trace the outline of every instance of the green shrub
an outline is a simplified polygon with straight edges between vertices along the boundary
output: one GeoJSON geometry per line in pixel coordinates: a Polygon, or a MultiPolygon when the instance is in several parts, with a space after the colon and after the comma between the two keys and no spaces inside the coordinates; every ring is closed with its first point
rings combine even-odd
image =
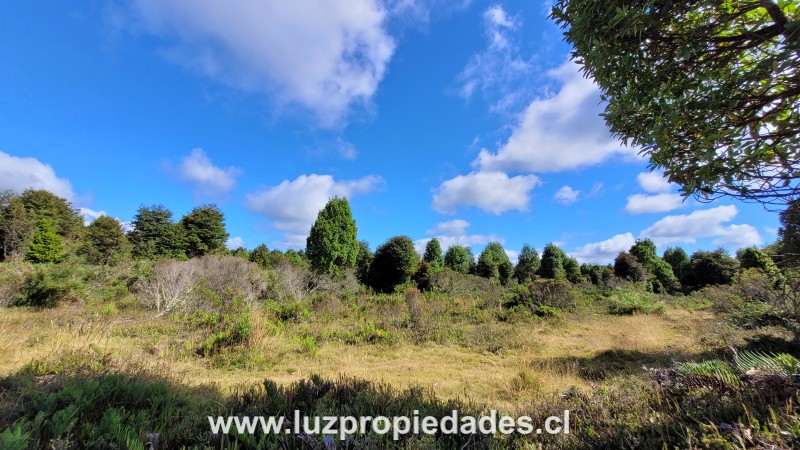
{"type": "Polygon", "coordinates": [[[535,313],[542,307],[565,310],[574,308],[577,298],[570,282],[563,279],[536,279],[524,285],[518,286],[513,297],[515,301],[511,304],[517,304],[525,306],[535,313]]]}
{"type": "Polygon", "coordinates": [[[177,318],[190,329],[197,329],[202,331],[203,337],[194,352],[201,356],[212,356],[225,349],[248,343],[251,331],[250,320],[250,309],[247,305],[245,299],[237,293],[231,290],[227,295],[221,296],[206,288],[202,287],[200,292],[210,306],[210,310],[196,310],[192,313],[177,318]]]}
{"type": "Polygon", "coordinates": [[[25,277],[24,283],[15,304],[19,306],[31,306],[39,308],[49,308],[58,306],[64,300],[76,300],[82,287],[82,283],[78,276],[77,269],[69,265],[42,265],[37,267],[25,277]]]}
{"type": "Polygon", "coordinates": [[[663,302],[653,301],[651,294],[627,290],[617,290],[609,300],[610,302],[608,310],[611,315],[655,314],[662,315],[666,313],[666,306],[663,302]]]}

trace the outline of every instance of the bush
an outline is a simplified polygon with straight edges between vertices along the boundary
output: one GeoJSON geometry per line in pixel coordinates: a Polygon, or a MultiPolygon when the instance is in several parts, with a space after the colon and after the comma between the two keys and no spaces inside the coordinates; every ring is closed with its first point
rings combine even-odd
{"type": "Polygon", "coordinates": [[[245,304],[252,305],[263,287],[257,265],[244,259],[231,256],[216,256],[211,255],[184,261],[165,260],[156,263],[151,277],[138,284],[137,289],[141,303],[148,308],[155,309],[160,315],[166,312],[184,308],[196,309],[205,307],[204,297],[194,297],[198,284],[202,281],[203,287],[220,296],[226,296],[232,291],[237,293],[245,304]]]}
{"type": "Polygon", "coordinates": [[[629,290],[616,290],[612,299],[611,297],[608,312],[613,315],[653,314],[663,315],[666,311],[666,305],[662,302],[653,301],[651,294],[629,290]]]}
{"type": "Polygon", "coordinates": [[[180,318],[189,328],[201,330],[205,336],[195,351],[199,356],[212,356],[224,349],[248,343],[251,329],[250,322],[250,309],[242,296],[231,291],[222,296],[201,285],[198,289],[206,307],[195,311],[180,318]]]}
{"type": "Polygon", "coordinates": [[[55,265],[47,264],[37,267],[25,277],[24,283],[18,297],[14,303],[19,306],[31,306],[39,308],[48,308],[57,307],[62,301],[80,299],[79,295],[82,285],[77,269],[69,265],[55,265]]]}
{"type": "MultiPolygon", "coordinates": [[[[543,306],[546,311],[553,308],[564,310],[574,308],[577,298],[570,283],[563,279],[538,279],[532,281],[525,285],[520,285],[516,291],[515,300],[515,304],[523,305],[529,308],[532,312],[537,313],[543,306]]],[[[543,311],[543,315],[549,315],[549,313],[543,311]]]]}
{"type": "Polygon", "coordinates": [[[29,265],[23,263],[13,262],[7,262],[0,265],[0,307],[10,306],[15,301],[21,293],[24,286],[26,278],[31,269],[29,265]]]}

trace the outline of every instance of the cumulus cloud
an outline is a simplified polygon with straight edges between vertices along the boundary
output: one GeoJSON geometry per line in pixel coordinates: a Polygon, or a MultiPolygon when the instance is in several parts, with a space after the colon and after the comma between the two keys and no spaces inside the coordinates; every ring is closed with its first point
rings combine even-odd
{"type": "Polygon", "coordinates": [[[738,213],[737,207],[730,205],[692,212],[687,215],[671,215],[663,218],[641,232],[640,236],[651,239],[659,246],[680,243],[694,243],[700,238],[717,238],[712,242],[734,249],[763,243],[757,229],[749,225],[742,225],[738,224],[724,225],[734,219],[738,213]]]}
{"type": "Polygon", "coordinates": [[[247,194],[245,201],[247,208],[270,219],[274,228],[284,233],[284,240],[278,244],[285,247],[304,248],[309,231],[319,212],[332,197],[336,196],[349,198],[374,191],[383,185],[383,179],[377,176],[368,176],[354,180],[337,181],[330,175],[309,174],[300,176],[293,180],[285,180],[278,185],[247,194]]]}
{"type": "Polygon", "coordinates": [[[244,242],[242,238],[237,236],[238,237],[232,237],[226,240],[226,248],[230,250],[234,250],[241,247],[244,247],[244,242]]]}
{"type": "Polygon", "coordinates": [[[635,238],[630,232],[622,234],[619,234],[600,242],[586,244],[570,254],[574,257],[581,263],[589,263],[606,264],[612,261],[620,252],[629,250],[631,246],[635,244],[635,238]]]}
{"type": "Polygon", "coordinates": [[[559,203],[567,205],[573,203],[578,200],[578,198],[581,192],[580,190],[576,190],[569,186],[565,185],[556,192],[554,196],[554,200],[559,203]]]}
{"type": "Polygon", "coordinates": [[[536,175],[517,176],[511,177],[502,172],[492,171],[476,171],[465,175],[460,175],[444,182],[434,190],[432,206],[439,213],[454,214],[458,208],[473,206],[492,214],[499,215],[510,210],[527,211],[531,198],[530,191],[542,183],[536,175]]]}
{"type": "Polygon", "coordinates": [[[34,157],[17,157],[0,151],[0,190],[10,190],[19,193],[27,189],[43,189],[68,200],[73,201],[75,196],[71,183],[66,179],[57,177],[54,170],[50,165],[43,163],[34,157]]]}
{"type": "Polygon", "coordinates": [[[599,164],[616,155],[636,155],[636,149],[624,147],[619,140],[612,137],[600,114],[603,110],[599,90],[592,80],[585,78],[579,73],[577,64],[569,62],[547,73],[562,84],[558,93],[550,97],[533,100],[521,115],[508,140],[495,152],[483,148],[472,165],[482,170],[544,172],[554,172],[570,170],[599,164]]]}
{"type": "Polygon", "coordinates": [[[470,247],[481,245],[496,241],[501,243],[505,240],[494,234],[485,235],[475,234],[468,234],[467,229],[471,223],[462,219],[457,219],[438,223],[425,233],[432,237],[415,240],[415,247],[418,253],[422,254],[427,243],[434,237],[439,240],[442,248],[445,251],[453,245],[460,245],[470,247]]]}
{"type": "Polygon", "coordinates": [[[661,193],[653,195],[639,194],[635,194],[628,197],[625,210],[632,214],[667,212],[677,209],[683,206],[683,197],[678,194],[661,193]]]}
{"type": "Polygon", "coordinates": [[[80,207],[79,210],[80,215],[83,217],[84,225],[88,226],[98,218],[102,216],[107,215],[106,211],[95,211],[89,208],[84,207],[80,207]]]}
{"type": "Polygon", "coordinates": [[[204,151],[199,148],[195,148],[189,155],[183,158],[177,168],[178,175],[181,179],[194,185],[196,194],[215,196],[227,193],[234,187],[236,180],[242,173],[241,169],[235,167],[221,168],[214,165],[204,151]]]}
{"type": "Polygon", "coordinates": [[[352,105],[368,102],[376,91],[394,51],[395,43],[386,28],[387,11],[380,0],[306,0],[284,1],[234,0],[223,2],[213,0],[133,0],[131,10],[141,27],[169,42],[170,47],[163,51],[168,59],[229,85],[249,91],[268,93],[280,105],[289,104],[298,105],[314,113],[324,126],[335,125],[343,119],[352,105]]]}
{"type": "Polygon", "coordinates": [[[483,17],[485,31],[488,41],[487,48],[471,57],[467,65],[458,77],[459,91],[462,97],[469,99],[477,92],[481,92],[496,100],[491,109],[497,111],[508,110],[527,98],[527,94],[530,89],[524,82],[532,69],[531,62],[520,56],[519,46],[514,43],[520,28],[519,21],[507,13],[501,5],[493,5],[485,11],[483,17]]]}
{"type": "Polygon", "coordinates": [[[642,172],[637,175],[637,181],[641,188],[647,192],[654,193],[666,193],[670,192],[672,186],[666,178],[660,172],[642,172]]]}

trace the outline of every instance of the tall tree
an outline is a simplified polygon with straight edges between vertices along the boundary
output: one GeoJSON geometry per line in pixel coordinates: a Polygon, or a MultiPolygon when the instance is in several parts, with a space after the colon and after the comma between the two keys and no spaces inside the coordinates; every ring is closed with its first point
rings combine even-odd
{"type": "Polygon", "coordinates": [[[20,198],[9,191],[0,205],[0,260],[21,255],[25,250],[37,227],[36,222],[35,214],[25,208],[24,204],[20,198]]]}
{"type": "Polygon", "coordinates": [[[652,291],[657,293],[666,292],[672,292],[680,287],[678,281],[673,272],[671,265],[657,256],[657,246],[649,239],[637,239],[634,245],[630,248],[629,253],[635,257],[645,268],[650,275],[648,282],[648,288],[652,291]]]}
{"type": "Polygon", "coordinates": [[[524,244],[520,252],[517,265],[514,270],[514,276],[521,284],[533,278],[541,265],[541,261],[537,250],[528,244],[524,244]]]}
{"type": "Polygon", "coordinates": [[[161,204],[148,207],[141,205],[132,221],[132,229],[128,236],[132,246],[132,253],[134,257],[147,259],[171,257],[178,257],[183,255],[183,241],[180,228],[172,221],[173,213],[161,204]]]}
{"type": "Polygon", "coordinates": [[[51,218],[47,216],[43,216],[38,219],[37,230],[32,239],[26,251],[26,255],[25,259],[34,263],[52,263],[59,262],[63,256],[64,251],[62,237],[57,233],[57,229],[51,218]]]}
{"type": "Polygon", "coordinates": [[[179,223],[183,234],[185,253],[190,258],[204,255],[220,251],[225,249],[225,243],[229,235],[225,228],[225,219],[223,214],[216,205],[211,204],[194,208],[191,212],[182,218],[179,223]]]}
{"type": "Polygon", "coordinates": [[[739,264],[737,260],[732,258],[724,249],[720,248],[712,252],[704,251],[698,251],[692,254],[691,258],[692,270],[692,278],[694,286],[698,288],[711,285],[718,285],[731,284],[739,268],[739,264]]]}
{"type": "Polygon", "coordinates": [[[444,266],[444,259],[440,242],[437,238],[432,238],[426,245],[423,257],[423,261],[427,262],[431,271],[435,272],[441,270],[444,266]]]}
{"type": "Polygon", "coordinates": [[[457,273],[468,274],[474,262],[474,257],[470,248],[457,244],[449,247],[444,256],[444,265],[457,273]]]}
{"type": "Polygon", "coordinates": [[[476,268],[476,274],[484,278],[497,279],[503,284],[507,283],[513,272],[513,265],[504,250],[502,245],[498,242],[490,242],[485,248],[479,256],[476,268]]]}
{"type": "Polygon", "coordinates": [[[537,274],[542,278],[557,279],[561,279],[566,278],[566,272],[564,268],[564,262],[567,257],[565,253],[559,247],[552,243],[548,243],[543,250],[541,265],[537,274]]]}
{"type": "Polygon", "coordinates": [[[615,259],[614,266],[614,274],[619,278],[637,282],[646,281],[647,277],[647,272],[643,265],[639,262],[637,258],[627,252],[620,252],[615,259]]]}
{"type": "Polygon", "coordinates": [[[780,246],[782,258],[782,264],[790,266],[796,266],[800,265],[800,197],[789,204],[787,208],[779,214],[780,226],[778,233],[781,242],[780,246]]]}
{"type": "Polygon", "coordinates": [[[357,238],[357,228],[347,198],[333,197],[318,214],[317,218],[311,229],[307,239],[306,252],[312,268],[315,272],[342,275],[346,269],[355,267],[359,249],[357,238]]]}
{"type": "Polygon", "coordinates": [[[419,265],[419,257],[410,238],[406,236],[391,237],[386,243],[377,248],[370,268],[369,275],[370,286],[380,292],[391,292],[397,286],[407,282],[416,271],[419,265]]]}
{"type": "Polygon", "coordinates": [[[688,254],[680,247],[668,247],[663,254],[663,258],[671,267],[675,276],[682,281],[686,273],[691,270],[690,262],[688,254]]]}
{"type": "Polygon", "coordinates": [[[36,216],[37,220],[43,217],[49,218],[56,231],[61,237],[71,239],[76,238],[83,228],[83,219],[77,210],[73,209],[71,203],[67,200],[57,196],[45,190],[39,190],[27,189],[19,196],[27,210],[33,212],[36,216]]]}
{"type": "Polygon", "coordinates": [[[130,244],[119,221],[113,218],[103,215],[95,220],[86,228],[84,236],[84,243],[80,250],[86,255],[88,261],[95,264],[106,265],[113,265],[130,255],[130,244]]]}
{"type": "Polygon", "coordinates": [[[598,84],[607,103],[604,116],[613,133],[641,150],[641,154],[649,157],[651,168],[665,173],[671,181],[679,184],[684,194],[703,199],[726,195],[769,203],[798,198],[800,131],[800,9],[795,1],[751,0],[728,1],[712,0],[655,2],[647,0],[558,0],[551,13],[574,49],[572,56],[598,84]]]}
{"type": "Polygon", "coordinates": [[[254,248],[250,253],[248,259],[252,262],[256,263],[262,269],[266,268],[270,266],[270,252],[267,246],[263,243],[254,248]]]}
{"type": "Polygon", "coordinates": [[[358,242],[359,246],[356,261],[356,276],[362,284],[368,284],[369,280],[369,270],[373,260],[374,256],[370,249],[368,242],[362,240],[358,242]]]}

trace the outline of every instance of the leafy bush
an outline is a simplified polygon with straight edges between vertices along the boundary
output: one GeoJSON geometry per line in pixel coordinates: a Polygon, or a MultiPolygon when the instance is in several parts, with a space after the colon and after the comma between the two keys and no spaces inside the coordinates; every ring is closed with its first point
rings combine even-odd
{"type": "Polygon", "coordinates": [[[250,320],[250,310],[245,299],[232,290],[222,297],[204,286],[200,286],[199,290],[206,307],[180,317],[180,321],[190,328],[202,330],[204,337],[196,349],[196,353],[201,356],[211,356],[224,349],[248,343],[251,331],[250,320]]]}
{"type": "Polygon", "coordinates": [[[520,285],[516,292],[515,299],[515,304],[523,305],[529,308],[532,312],[536,313],[542,307],[546,308],[542,314],[547,316],[548,309],[560,309],[564,310],[574,308],[577,298],[570,283],[563,279],[536,279],[525,285],[520,285]]]}
{"type": "Polygon", "coordinates": [[[652,314],[663,315],[666,311],[666,305],[662,302],[654,301],[651,294],[629,290],[624,290],[620,289],[615,291],[613,296],[609,300],[609,313],[615,315],[652,314]]]}
{"type": "Polygon", "coordinates": [[[14,304],[21,306],[31,306],[39,308],[49,308],[56,307],[64,300],[80,300],[80,293],[83,285],[78,268],[65,264],[57,265],[47,264],[35,267],[33,271],[27,274],[19,294],[14,304]]]}

